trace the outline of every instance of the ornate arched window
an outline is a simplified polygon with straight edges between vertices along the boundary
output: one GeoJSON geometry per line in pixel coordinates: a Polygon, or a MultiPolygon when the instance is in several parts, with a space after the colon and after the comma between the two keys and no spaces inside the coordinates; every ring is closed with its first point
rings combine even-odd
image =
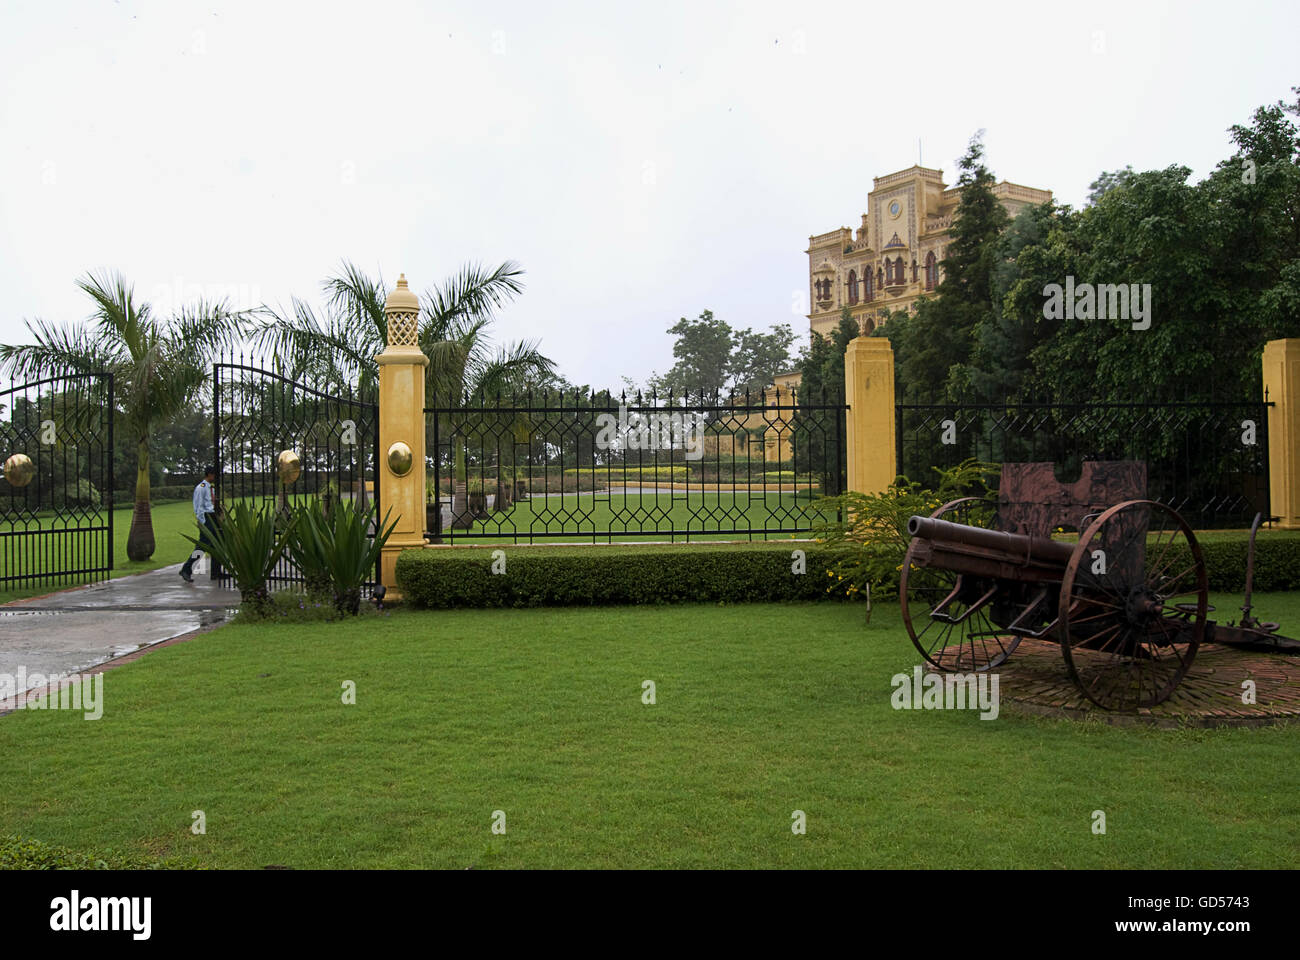
{"type": "Polygon", "coordinates": [[[858,278],[855,270],[851,269],[848,278],[848,292],[850,304],[856,304],[859,299],[858,278]]]}
{"type": "Polygon", "coordinates": [[[930,251],[926,256],[925,265],[925,289],[932,290],[936,288],[938,283],[938,264],[934,252],[930,251]]]}
{"type": "Polygon", "coordinates": [[[874,297],[873,274],[869,267],[864,270],[863,282],[864,280],[864,300],[871,301],[874,297]]]}
{"type": "Polygon", "coordinates": [[[877,281],[879,287],[883,288],[887,283],[883,270],[878,267],[877,270],[877,281]]]}

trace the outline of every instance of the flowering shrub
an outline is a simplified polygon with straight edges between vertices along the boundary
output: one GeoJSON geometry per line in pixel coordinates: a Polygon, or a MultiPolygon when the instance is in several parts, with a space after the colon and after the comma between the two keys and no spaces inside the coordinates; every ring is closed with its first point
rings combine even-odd
{"type": "Polygon", "coordinates": [[[902,566],[910,540],[906,525],[913,515],[927,516],[945,503],[963,497],[991,497],[987,479],[999,474],[999,465],[968,459],[957,466],[944,470],[933,468],[939,479],[933,488],[923,489],[921,483],[899,475],[884,493],[868,494],[853,492],[817,500],[805,509],[840,516],[842,520],[822,523],[812,530],[819,542],[831,547],[853,548],[827,570],[827,593],[841,592],[849,599],[862,598],[868,601],[868,617],[870,612],[870,595],[897,590],[902,566]]]}

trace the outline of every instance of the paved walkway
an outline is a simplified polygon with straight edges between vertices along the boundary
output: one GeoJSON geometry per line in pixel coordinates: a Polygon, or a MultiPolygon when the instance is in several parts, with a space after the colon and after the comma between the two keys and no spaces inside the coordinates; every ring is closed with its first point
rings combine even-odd
{"type": "Polygon", "coordinates": [[[23,667],[25,673],[73,673],[128,653],[219,622],[238,606],[239,593],[201,574],[189,585],[178,576],[180,563],[157,570],[66,590],[50,595],[0,605],[0,673],[17,676],[23,667]]]}

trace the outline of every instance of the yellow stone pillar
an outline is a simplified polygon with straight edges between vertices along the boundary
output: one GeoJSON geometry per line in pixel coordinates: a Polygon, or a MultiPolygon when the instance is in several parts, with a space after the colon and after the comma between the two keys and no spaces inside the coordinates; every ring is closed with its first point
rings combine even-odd
{"type": "Polygon", "coordinates": [[[896,478],[894,359],[891,345],[887,338],[857,337],[849,343],[845,356],[845,379],[847,411],[847,484],[850,491],[865,493],[882,493],[896,478]]]}
{"type": "Polygon", "coordinates": [[[402,549],[424,547],[426,473],[424,408],[426,371],[429,361],[418,346],[419,300],[410,290],[403,274],[386,300],[387,342],[385,350],[376,358],[379,369],[379,442],[380,462],[375,469],[381,511],[393,510],[390,518],[396,525],[382,552],[381,574],[388,598],[397,599],[399,595],[395,588],[395,563],[402,549]]]}
{"type": "Polygon", "coordinates": [[[1280,519],[1281,529],[1300,529],[1300,339],[1281,339],[1267,342],[1263,355],[1263,380],[1269,400],[1273,402],[1268,414],[1269,471],[1271,512],[1280,519]]]}

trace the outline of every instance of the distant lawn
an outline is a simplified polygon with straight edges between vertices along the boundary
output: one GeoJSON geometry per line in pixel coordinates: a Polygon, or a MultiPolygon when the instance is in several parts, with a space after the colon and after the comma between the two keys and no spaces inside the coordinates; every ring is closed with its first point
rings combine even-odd
{"type": "MultiPolygon", "coordinates": [[[[226,627],[106,674],[104,719],[89,722],[69,712],[19,712],[0,719],[0,829],[79,851],[189,857],[214,867],[662,868],[863,867],[1294,868],[1294,819],[1300,780],[1296,727],[1173,731],[1022,717],[1006,710],[993,722],[969,712],[894,711],[889,678],[918,663],[893,604],[881,604],[866,628],[859,605],[824,604],[428,612],[405,611],[343,623],[226,627]],[[1092,834],[1092,811],[1106,811],[1107,835],[1092,834]],[[807,814],[807,835],[790,832],[794,810],[807,814]],[[206,836],[189,832],[195,809],[206,814],[206,836]],[[356,706],[341,703],[341,684],[356,682],[356,706]],[[656,705],[641,703],[644,680],[656,682],[656,705]],[[506,813],[506,834],[490,832],[496,810],[506,813]]],[[[1300,595],[1260,596],[1260,610],[1287,623],[1300,622],[1300,595]]]]}
{"type": "Polygon", "coordinates": [[[692,540],[749,540],[751,535],[737,531],[754,530],[753,538],[788,538],[791,529],[805,531],[823,518],[821,512],[804,512],[814,498],[806,491],[765,491],[757,485],[752,492],[736,492],[647,490],[637,493],[612,492],[535,494],[530,498],[516,501],[506,510],[492,513],[465,532],[482,535],[467,539],[460,530],[454,542],[513,542],[516,536],[525,543],[531,535],[539,543],[572,540],[631,542],[668,539],[670,530],[688,530],[692,540]]]}
{"type": "MultiPolygon", "coordinates": [[[[130,506],[113,510],[115,549],[114,553],[115,565],[111,576],[117,577],[144,572],[184,561],[193,547],[184,537],[184,533],[194,535],[197,529],[191,503],[186,500],[153,505],[152,516],[156,545],[154,554],[149,561],[133,562],[127,560],[126,543],[129,532],[132,510],[130,506]]],[[[57,583],[7,591],[0,589],[0,602],[47,594],[79,583],[57,583]]],[[[41,526],[48,529],[55,524],[54,517],[40,517],[41,526]]],[[[11,527],[0,521],[0,532],[7,532],[11,527]]]]}

